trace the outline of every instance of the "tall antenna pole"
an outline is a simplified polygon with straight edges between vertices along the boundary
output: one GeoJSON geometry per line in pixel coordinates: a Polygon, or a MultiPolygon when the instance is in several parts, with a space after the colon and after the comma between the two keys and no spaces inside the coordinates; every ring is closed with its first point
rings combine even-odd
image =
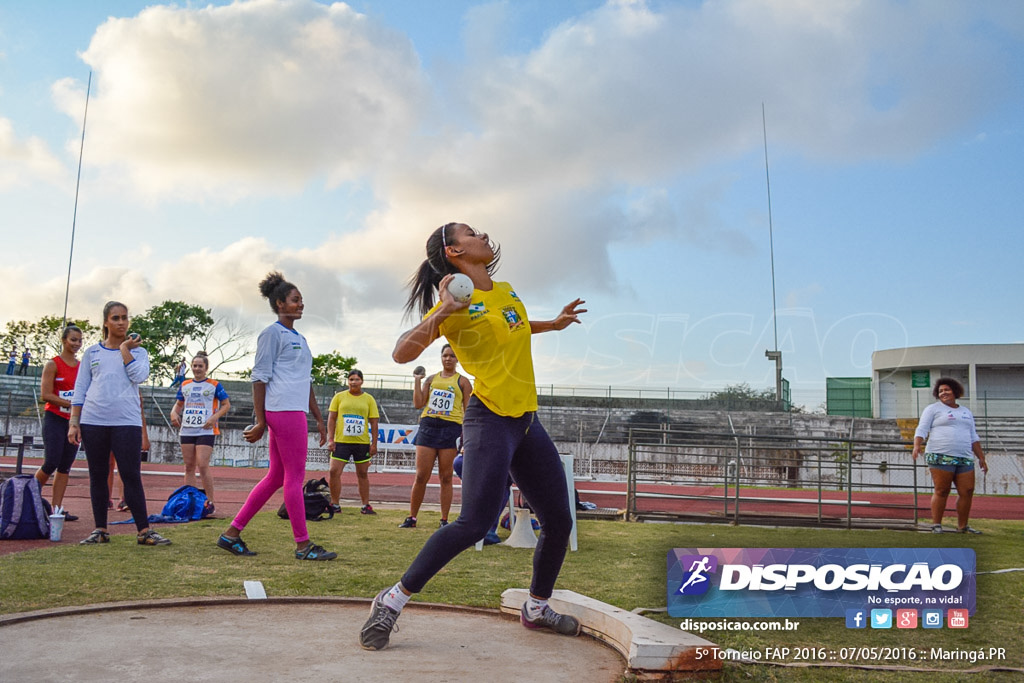
{"type": "Polygon", "coordinates": [[[774,351],[766,351],[765,355],[770,360],[774,360],[776,365],[776,403],[781,409],[783,400],[782,389],[783,378],[782,373],[782,355],[778,348],[777,312],[776,303],[776,291],[774,257],[773,234],[768,156],[765,109],[764,102],[762,102],[762,122],[764,146],[768,207],[771,270],[772,288],[774,347],[774,351]]]}
{"type": "Polygon", "coordinates": [[[80,183],[86,126],[89,99],[91,92],[91,79],[92,73],[90,70],[88,79],[86,99],[83,117],[83,122],[80,149],[80,154],[77,173],[76,186],[69,258],[62,327],[67,325],[67,313],[74,244],[76,224],[77,220],[77,207],[79,195],[80,183]]]}
{"type": "Polygon", "coordinates": [[[774,260],[773,237],[773,231],[770,188],[770,182],[766,128],[765,107],[762,101],[762,118],[765,162],[768,206],[771,269],[773,312],[774,338],[774,350],[778,351],[777,313],[776,304],[776,289],[774,260]]]}

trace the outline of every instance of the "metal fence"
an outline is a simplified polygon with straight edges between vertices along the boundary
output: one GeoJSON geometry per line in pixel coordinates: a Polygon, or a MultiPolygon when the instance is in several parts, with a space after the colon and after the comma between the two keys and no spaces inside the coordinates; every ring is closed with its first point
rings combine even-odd
{"type": "Polygon", "coordinates": [[[627,467],[627,519],[695,520],[758,524],[802,524],[818,526],[873,527],[916,526],[919,503],[930,495],[931,484],[924,466],[911,460],[908,442],[762,435],[721,432],[717,433],[634,429],[630,433],[627,467]]]}

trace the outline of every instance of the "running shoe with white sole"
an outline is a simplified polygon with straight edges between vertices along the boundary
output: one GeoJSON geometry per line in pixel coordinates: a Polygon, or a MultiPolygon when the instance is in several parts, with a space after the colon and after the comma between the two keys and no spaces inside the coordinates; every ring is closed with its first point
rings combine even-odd
{"type": "Polygon", "coordinates": [[[363,626],[359,636],[359,642],[362,648],[368,650],[382,650],[388,646],[391,632],[399,630],[396,621],[401,613],[386,606],[382,600],[388,589],[384,589],[374,598],[371,604],[370,616],[363,626]]]}
{"type": "Polygon", "coordinates": [[[574,617],[557,613],[546,604],[540,616],[532,620],[528,618],[526,602],[521,610],[521,624],[527,628],[534,629],[547,628],[559,634],[573,636],[579,635],[581,628],[579,621],[574,617]]]}

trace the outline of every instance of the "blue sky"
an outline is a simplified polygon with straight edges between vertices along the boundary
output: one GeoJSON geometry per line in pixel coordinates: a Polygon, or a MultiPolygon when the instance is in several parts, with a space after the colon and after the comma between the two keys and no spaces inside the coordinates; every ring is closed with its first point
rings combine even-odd
{"type": "Polygon", "coordinates": [[[366,373],[409,373],[389,358],[402,328],[403,284],[423,257],[423,243],[434,226],[456,219],[491,233],[504,247],[500,278],[512,282],[535,318],[547,317],[577,295],[588,301],[585,324],[534,340],[539,382],[708,390],[743,381],[759,389],[773,384],[774,368],[763,356],[774,345],[762,113],[765,106],[771,179],[779,344],[795,401],[814,409],[823,399],[825,376],[868,376],[872,350],[910,345],[1022,342],[1024,167],[1024,5],[1014,2],[871,1],[595,2],[357,2],[333,5],[306,0],[164,5],[136,2],[0,2],[0,223],[8,294],[0,305],[0,322],[62,312],[85,84],[92,77],[70,302],[71,314],[96,318],[105,300],[117,297],[137,312],[171,297],[199,303],[254,331],[273,319],[254,286],[264,272],[278,267],[302,289],[308,307],[301,328],[317,353],[335,350],[357,357],[366,373]]]}

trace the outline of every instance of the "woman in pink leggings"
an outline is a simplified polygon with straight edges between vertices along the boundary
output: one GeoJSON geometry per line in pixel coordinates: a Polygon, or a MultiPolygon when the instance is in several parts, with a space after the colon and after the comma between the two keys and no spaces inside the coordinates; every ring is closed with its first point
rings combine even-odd
{"type": "Polygon", "coordinates": [[[326,427],[312,388],[311,378],[312,356],[305,338],[294,329],[294,322],[302,317],[304,307],[301,293],[278,272],[271,272],[259,285],[261,293],[279,318],[259,334],[252,376],[253,397],[256,422],[244,431],[245,440],[254,444],[268,431],[270,465],[266,476],[254,487],[240,511],[217,542],[218,546],[236,555],[249,556],[255,555],[240,538],[241,531],[277,490],[283,487],[284,499],[296,544],[295,557],[301,560],[333,560],[337,555],[310,541],[306,526],[303,486],[308,446],[307,412],[312,412],[317,424],[320,446],[327,441],[326,427]]]}

